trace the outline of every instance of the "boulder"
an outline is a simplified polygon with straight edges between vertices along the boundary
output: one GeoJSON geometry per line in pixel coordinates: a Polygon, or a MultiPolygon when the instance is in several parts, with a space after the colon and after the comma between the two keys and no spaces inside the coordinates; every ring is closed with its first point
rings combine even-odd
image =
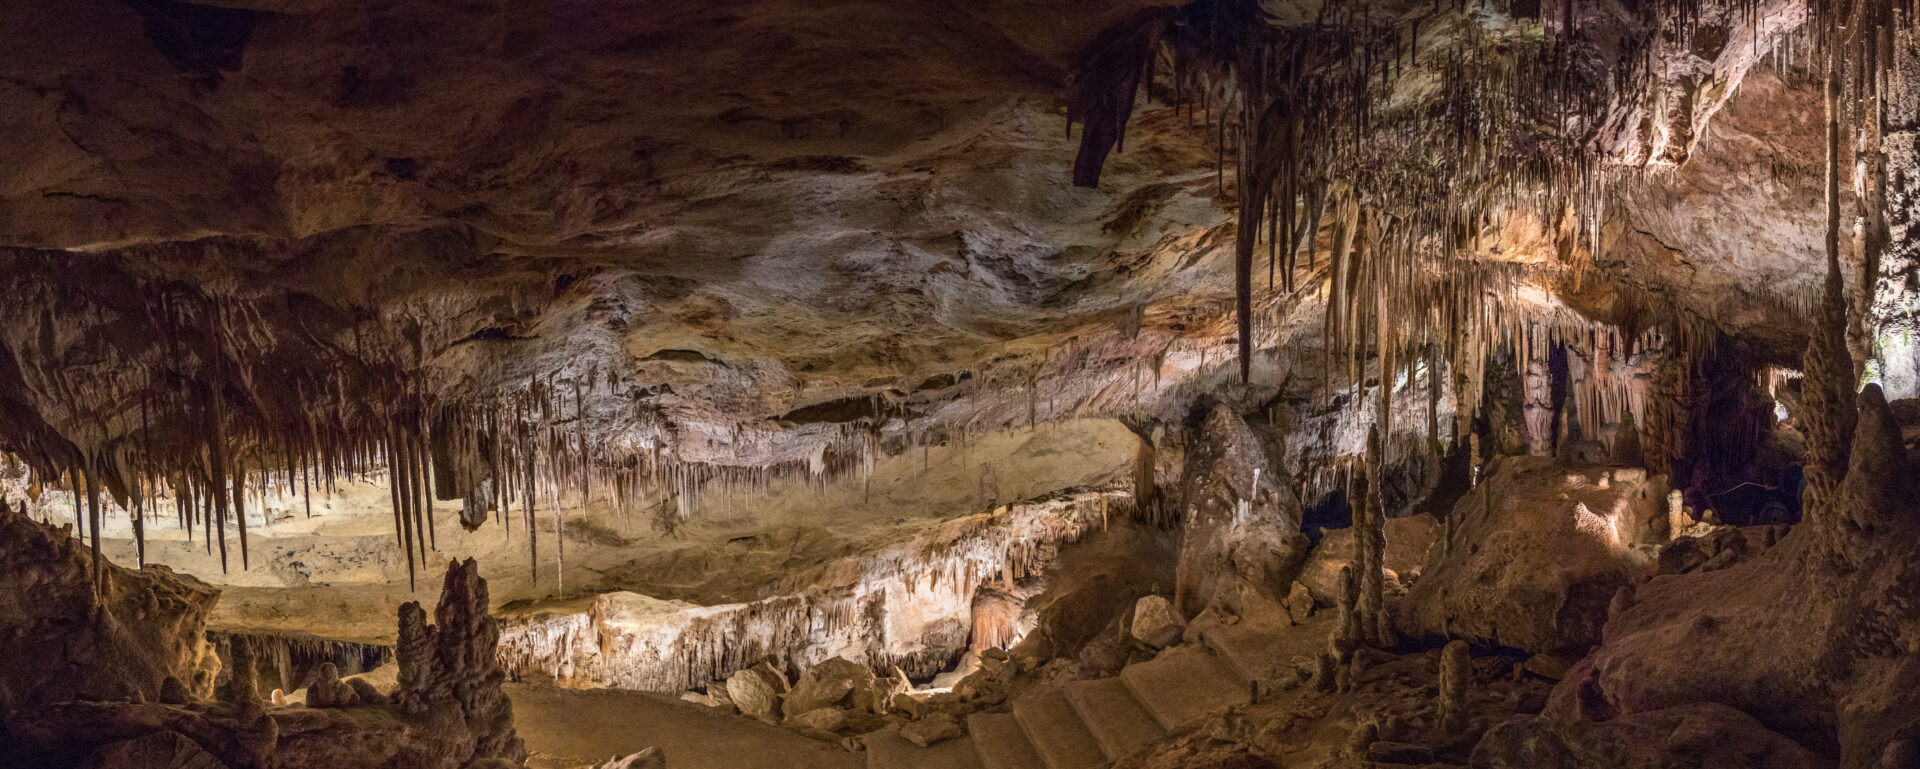
{"type": "Polygon", "coordinates": [[[946,712],[935,712],[901,727],[900,732],[902,737],[916,745],[925,748],[945,740],[960,737],[962,732],[955,718],[946,712]]]}
{"type": "Polygon", "coordinates": [[[354,677],[346,680],[346,683],[355,695],[355,705],[364,706],[380,705],[387,701],[387,697],[376,688],[373,683],[363,678],[354,677]]]}
{"type": "Polygon", "coordinates": [[[1724,526],[1712,527],[1698,526],[1690,533],[1676,538],[1659,551],[1657,573],[1663,575],[1684,574],[1699,571],[1712,571],[1738,564],[1759,555],[1785,535],[1789,527],[1782,525],[1737,527],[1724,526]]]}
{"type": "Polygon", "coordinates": [[[357,695],[351,686],[340,680],[336,666],[331,662],[322,664],[314,682],[308,686],[305,701],[307,706],[315,708],[350,707],[357,704],[357,695]]]}
{"type": "Polygon", "coordinates": [[[1558,681],[1565,678],[1572,662],[1566,658],[1558,655],[1546,654],[1537,654],[1530,657],[1521,664],[1521,669],[1546,680],[1558,681]]]}
{"type": "Polygon", "coordinates": [[[732,701],[744,714],[764,720],[775,720],[780,713],[781,698],[785,685],[785,680],[763,665],[739,671],[727,680],[726,688],[732,701]]]}
{"type": "Polygon", "coordinates": [[[168,676],[163,679],[160,689],[159,701],[166,704],[184,705],[192,702],[192,695],[178,677],[168,676]]]}
{"type": "MultiPolygon", "coordinates": [[[[1388,581],[1412,582],[1409,577],[1421,570],[1433,545],[1441,534],[1441,523],[1431,515],[1423,514],[1387,519],[1386,527],[1385,567],[1391,576],[1388,581]]],[[[1326,529],[1320,543],[1314,547],[1300,573],[1298,584],[1303,585],[1320,606],[1337,605],[1340,570],[1353,562],[1354,548],[1354,531],[1350,528],[1326,529]]]]}
{"type": "Polygon", "coordinates": [[[1316,602],[1309,588],[1303,582],[1295,581],[1287,598],[1286,605],[1290,621],[1296,625],[1306,624],[1315,608],[1316,602]]]}
{"type": "Polygon", "coordinates": [[[790,717],[824,707],[845,704],[847,707],[877,714],[885,712],[883,690],[871,669],[866,666],[835,656],[806,670],[785,697],[783,712],[790,717]]]}
{"type": "Polygon", "coordinates": [[[1199,438],[1187,451],[1179,499],[1185,515],[1176,567],[1174,603],[1180,616],[1193,616],[1215,602],[1237,607],[1245,587],[1279,600],[1297,573],[1308,549],[1308,540],[1300,531],[1302,509],[1299,501],[1268,460],[1264,445],[1242,418],[1225,407],[1215,407],[1204,422],[1199,438]]]}
{"type": "Polygon", "coordinates": [[[905,716],[910,719],[916,719],[929,712],[930,704],[930,699],[924,696],[911,693],[907,693],[895,698],[892,703],[891,711],[905,716]]]}
{"type": "Polygon", "coordinates": [[[840,707],[829,706],[812,709],[787,718],[786,724],[801,730],[826,734],[837,732],[847,725],[849,718],[848,710],[840,707]]]}
{"type": "Polygon", "coordinates": [[[1004,654],[995,654],[993,649],[980,656],[978,668],[953,686],[952,694],[980,706],[992,705],[1004,701],[1016,672],[1015,667],[1004,654]]]}
{"type": "Polygon", "coordinates": [[[1391,614],[1401,634],[1419,637],[1454,637],[1486,645],[1511,647],[1537,653],[1560,652],[1576,658],[1598,641],[1613,597],[1620,589],[1638,584],[1650,566],[1632,545],[1645,522],[1664,515],[1665,484],[1642,473],[1601,467],[1575,467],[1536,457],[1509,457],[1495,461],[1482,483],[1458,502],[1451,514],[1448,537],[1430,550],[1420,578],[1391,614]],[[1605,489],[1596,484],[1598,477],[1612,478],[1605,489]]]}
{"type": "Polygon", "coordinates": [[[1133,638],[1148,647],[1158,649],[1172,646],[1181,640],[1186,624],[1174,609],[1172,603],[1163,596],[1151,595],[1140,598],[1136,603],[1130,631],[1133,638]]]}

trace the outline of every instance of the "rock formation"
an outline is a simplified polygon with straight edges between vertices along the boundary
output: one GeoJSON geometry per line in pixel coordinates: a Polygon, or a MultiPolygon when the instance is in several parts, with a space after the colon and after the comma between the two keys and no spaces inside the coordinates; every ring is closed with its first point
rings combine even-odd
{"type": "Polygon", "coordinates": [[[1541,458],[1511,457],[1497,461],[1481,484],[1458,502],[1451,513],[1446,547],[1433,549],[1395,618],[1402,633],[1419,636],[1447,636],[1541,652],[1562,651],[1581,652],[1599,641],[1611,599],[1619,588],[1636,583],[1647,570],[1649,558],[1632,547],[1647,534],[1648,522],[1664,514],[1665,495],[1643,471],[1561,465],[1541,458]]]}
{"type": "Polygon", "coordinates": [[[1920,566],[1920,345],[1920,10],[1912,0],[1062,0],[945,4],[861,0],[515,4],[477,0],[13,0],[1,9],[0,106],[0,646],[0,763],[72,767],[502,769],[537,751],[554,764],[701,762],[783,766],[1290,766],[1905,766],[1920,752],[1920,566]],[[439,561],[452,561],[431,614],[418,595],[439,561]]]}
{"type": "Polygon", "coordinates": [[[77,540],[35,522],[0,501],[0,610],[0,654],[21,664],[8,664],[0,675],[0,711],[29,710],[52,703],[84,700],[157,702],[176,697],[167,690],[176,686],[197,697],[210,696],[221,664],[203,634],[208,615],[218,598],[218,591],[192,577],[156,565],[136,571],[105,563],[96,573],[93,556],[77,540]]]}
{"type": "Polygon", "coordinates": [[[1252,431],[1238,415],[1216,406],[1199,430],[1197,443],[1187,454],[1179,498],[1183,509],[1182,538],[1173,604],[1188,617],[1215,603],[1238,607],[1245,592],[1277,601],[1285,595],[1306,554],[1307,542],[1299,533],[1299,503],[1284,485],[1252,431]]]}
{"type": "MultiPolygon", "coordinates": [[[[127,675],[120,690],[102,695],[85,690],[88,679],[76,671],[17,670],[45,677],[30,706],[8,709],[0,726],[0,760],[11,766],[100,769],[163,765],[185,769],[269,769],[430,767],[520,766],[527,753],[515,734],[493,651],[498,632],[486,610],[486,584],[472,561],[450,565],[434,625],[422,625],[417,605],[401,610],[402,637],[424,639],[424,643],[403,645],[398,663],[405,672],[403,685],[389,695],[340,683],[330,664],[323,665],[307,706],[266,708],[249,686],[225,703],[168,691],[156,682],[152,698],[135,687],[148,676],[172,675],[135,666],[159,658],[127,644],[133,639],[162,648],[204,646],[204,612],[218,593],[155,566],[135,573],[112,565],[103,571],[120,596],[139,587],[159,595],[138,600],[143,612],[121,615],[108,610],[90,612],[94,623],[47,624],[42,642],[75,645],[100,636],[102,622],[118,623],[119,645],[99,649],[127,655],[94,668],[127,675]],[[171,592],[192,595],[197,601],[169,611],[155,601],[171,592]]],[[[93,583],[91,570],[71,567],[86,552],[10,511],[0,511],[21,542],[43,541],[37,549],[20,550],[10,564],[42,575],[39,593],[9,593],[8,605],[24,606],[48,589],[85,595],[93,583]]]]}
{"type": "MultiPolygon", "coordinates": [[[[1412,577],[1426,565],[1429,551],[1439,539],[1442,527],[1432,515],[1421,514],[1412,516],[1385,519],[1386,545],[1384,555],[1384,567],[1389,574],[1387,581],[1397,586],[1414,582],[1412,577]]],[[[1314,547],[1300,574],[1299,583],[1313,602],[1332,607],[1337,602],[1339,570],[1353,562],[1354,532],[1350,527],[1326,530],[1320,543],[1314,547]]]]}

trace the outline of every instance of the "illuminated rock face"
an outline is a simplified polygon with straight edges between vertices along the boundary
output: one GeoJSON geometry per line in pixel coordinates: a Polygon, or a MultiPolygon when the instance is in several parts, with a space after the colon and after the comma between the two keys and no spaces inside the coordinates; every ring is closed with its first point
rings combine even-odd
{"type": "MultiPolygon", "coordinates": [[[[707,687],[767,660],[795,673],[840,656],[883,674],[898,669],[921,678],[946,670],[972,645],[975,598],[983,587],[1038,579],[1060,548],[1107,525],[1109,515],[1125,515],[1131,503],[1126,494],[1082,493],[1015,505],[946,522],[916,541],[827,565],[827,580],[794,592],[748,603],[700,606],[624,592],[603,593],[574,609],[550,606],[508,621],[499,653],[510,674],[525,680],[544,680],[571,687],[609,687],[673,693],[707,687]]],[[[1016,616],[1014,632],[1035,622],[1016,616]]]]}

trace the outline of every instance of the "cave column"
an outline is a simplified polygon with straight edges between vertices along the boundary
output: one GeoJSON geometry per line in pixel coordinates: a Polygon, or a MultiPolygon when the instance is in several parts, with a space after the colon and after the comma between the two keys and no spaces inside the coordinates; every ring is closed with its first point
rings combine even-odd
{"type": "Polygon", "coordinates": [[[1908,28],[1892,32],[1892,71],[1887,79],[1886,114],[1880,139],[1885,162],[1884,197],[1887,237],[1877,272],[1871,307],[1872,351],[1878,380],[1890,401],[1920,396],[1920,309],[1920,30],[1908,28]]]}
{"type": "Polygon", "coordinates": [[[1552,403],[1552,380],[1548,357],[1545,353],[1544,346],[1537,343],[1531,329],[1526,332],[1528,337],[1523,354],[1522,371],[1524,386],[1522,410],[1526,432],[1527,451],[1533,456],[1549,456],[1553,453],[1554,439],[1554,411],[1552,403]]]}
{"type": "Polygon", "coordinates": [[[1384,605],[1384,554],[1386,546],[1385,516],[1380,499],[1380,478],[1384,468],[1381,433],[1377,425],[1370,431],[1367,461],[1363,471],[1364,475],[1354,509],[1354,563],[1358,569],[1356,609],[1358,632],[1356,640],[1381,646],[1393,645],[1384,605]]]}
{"type": "Polygon", "coordinates": [[[1805,355],[1802,400],[1804,405],[1808,455],[1804,465],[1807,486],[1802,503],[1807,521],[1827,521],[1839,485],[1846,475],[1856,416],[1853,401],[1854,368],[1847,345],[1847,304],[1843,296],[1840,260],[1840,185],[1841,53],[1838,46],[1828,46],[1824,91],[1826,118],[1826,170],[1825,203],[1827,223],[1825,238],[1826,271],[1821,298],[1805,355]]]}

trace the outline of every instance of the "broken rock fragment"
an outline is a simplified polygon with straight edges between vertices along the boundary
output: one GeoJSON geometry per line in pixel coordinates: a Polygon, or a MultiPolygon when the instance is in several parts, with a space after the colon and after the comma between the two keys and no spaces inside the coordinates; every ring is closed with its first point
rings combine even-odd
{"type": "Polygon", "coordinates": [[[953,716],[945,712],[935,712],[919,720],[911,722],[901,727],[901,736],[910,742],[921,747],[928,747],[945,740],[956,738],[962,735],[962,731],[953,716]]]}
{"type": "Polygon", "coordinates": [[[780,712],[781,699],[785,682],[770,670],[757,666],[736,673],[728,680],[726,686],[730,699],[744,714],[764,720],[775,720],[780,712]]]}
{"type": "Polygon", "coordinates": [[[1157,649],[1172,646],[1181,640],[1186,624],[1177,613],[1169,600],[1162,596],[1150,595],[1137,600],[1130,630],[1134,638],[1146,646],[1157,649]]]}

